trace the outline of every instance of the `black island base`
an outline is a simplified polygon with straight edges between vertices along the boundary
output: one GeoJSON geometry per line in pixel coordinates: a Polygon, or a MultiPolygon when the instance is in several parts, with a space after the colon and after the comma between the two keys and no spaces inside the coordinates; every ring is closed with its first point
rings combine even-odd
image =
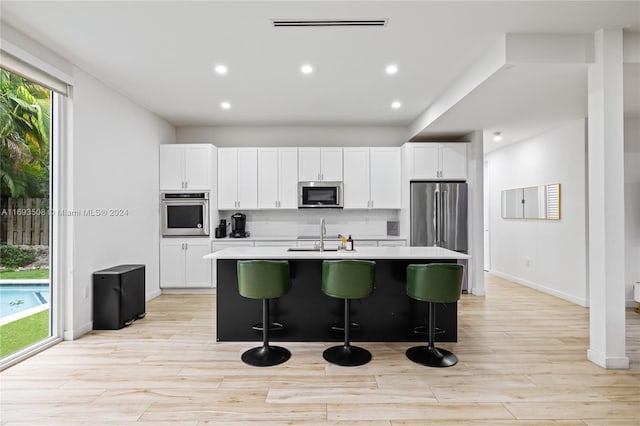
{"type": "MultiPolygon", "coordinates": [[[[351,338],[355,341],[386,342],[427,341],[428,303],[414,300],[406,296],[406,269],[409,264],[440,263],[455,263],[455,260],[428,260],[374,259],[376,262],[374,292],[364,299],[351,300],[351,338]]],[[[271,320],[270,337],[272,341],[330,342],[343,340],[343,326],[344,304],[342,300],[326,296],[321,290],[322,270],[322,260],[289,260],[292,286],[287,295],[270,301],[271,320]]],[[[236,259],[217,259],[217,341],[261,341],[262,306],[260,300],[244,298],[238,293],[236,259]]],[[[457,342],[457,303],[436,304],[436,342],[457,342]]]]}

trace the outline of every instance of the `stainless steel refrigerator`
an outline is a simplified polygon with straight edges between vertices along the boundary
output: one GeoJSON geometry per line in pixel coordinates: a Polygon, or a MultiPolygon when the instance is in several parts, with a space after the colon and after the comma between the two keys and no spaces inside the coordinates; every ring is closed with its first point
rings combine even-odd
{"type": "Polygon", "coordinates": [[[467,184],[463,182],[411,182],[411,233],[410,246],[437,246],[464,253],[468,253],[467,216],[467,184]]]}

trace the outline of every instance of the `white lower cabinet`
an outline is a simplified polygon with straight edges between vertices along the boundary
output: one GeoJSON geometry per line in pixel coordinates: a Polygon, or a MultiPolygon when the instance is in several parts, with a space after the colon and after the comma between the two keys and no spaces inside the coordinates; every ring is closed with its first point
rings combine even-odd
{"type": "Polygon", "coordinates": [[[210,252],[210,240],[180,239],[163,239],[160,245],[160,288],[206,288],[212,286],[212,261],[203,259],[203,256],[210,252]]]}
{"type": "Polygon", "coordinates": [[[354,240],[353,246],[354,245],[355,250],[362,247],[377,247],[378,245],[376,240],[354,240]]]}
{"type": "Polygon", "coordinates": [[[378,246],[381,247],[395,247],[406,246],[406,240],[379,240],[378,242],[378,246]]]}

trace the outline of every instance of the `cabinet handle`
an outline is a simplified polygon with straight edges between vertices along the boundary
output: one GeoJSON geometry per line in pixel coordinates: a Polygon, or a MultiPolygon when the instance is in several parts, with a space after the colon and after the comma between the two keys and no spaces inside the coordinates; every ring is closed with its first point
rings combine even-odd
{"type": "Polygon", "coordinates": [[[370,207],[373,208],[374,204],[373,200],[371,200],[370,203],[370,207]]]}
{"type": "Polygon", "coordinates": [[[186,180],[184,183],[184,188],[187,189],[188,187],[188,183],[186,180]]]}

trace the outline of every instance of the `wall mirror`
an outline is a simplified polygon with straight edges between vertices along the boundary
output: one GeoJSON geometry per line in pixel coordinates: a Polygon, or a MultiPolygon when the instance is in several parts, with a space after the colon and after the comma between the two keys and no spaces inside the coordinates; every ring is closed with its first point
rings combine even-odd
{"type": "Polygon", "coordinates": [[[501,196],[502,218],[509,219],[535,219],[556,220],[560,220],[560,184],[551,184],[503,190],[501,196]]]}

